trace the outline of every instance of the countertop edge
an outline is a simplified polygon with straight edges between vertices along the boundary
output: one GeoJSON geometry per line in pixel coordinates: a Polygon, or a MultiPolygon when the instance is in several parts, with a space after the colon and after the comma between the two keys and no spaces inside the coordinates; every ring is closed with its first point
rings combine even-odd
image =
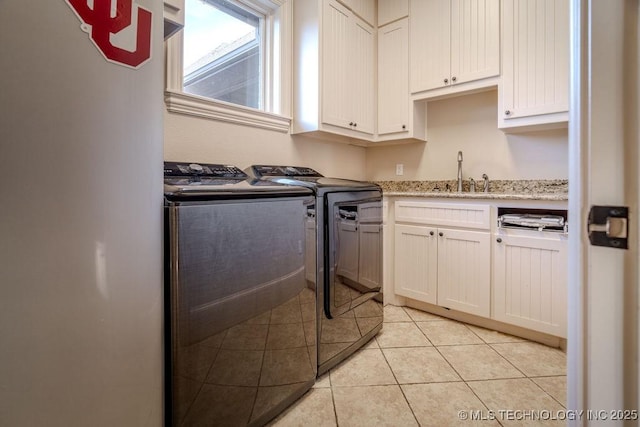
{"type": "Polygon", "coordinates": [[[568,201],[568,193],[558,193],[546,194],[542,193],[524,194],[494,193],[485,193],[431,192],[390,191],[383,191],[383,197],[411,197],[434,198],[460,199],[501,200],[530,200],[535,201],[539,200],[544,201],[568,201]]]}

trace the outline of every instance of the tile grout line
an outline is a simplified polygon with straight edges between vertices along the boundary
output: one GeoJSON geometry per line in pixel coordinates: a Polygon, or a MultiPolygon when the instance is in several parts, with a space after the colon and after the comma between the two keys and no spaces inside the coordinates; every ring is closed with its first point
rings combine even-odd
{"type": "Polygon", "coordinates": [[[380,346],[380,350],[384,359],[396,382],[396,384],[400,390],[403,397],[406,403],[412,414],[412,415],[418,426],[420,426],[420,422],[419,422],[411,404],[407,398],[405,393],[401,385],[398,380],[396,375],[388,360],[383,348],[380,346]]]}
{"type": "MultiPolygon", "coordinates": [[[[469,381],[463,379],[464,382],[467,387],[483,406],[489,411],[491,410],[488,405],[476,392],[469,384],[469,381]]],[[[472,332],[471,333],[478,337],[487,347],[491,348],[488,342],[470,328],[466,328],[472,332]]],[[[504,424],[500,422],[501,421],[497,419],[495,420],[500,426],[504,426],[504,424]]],[[[489,380],[481,380],[484,381],[491,381],[489,380]]],[[[465,326],[466,327],[466,323],[465,326]]]]}
{"type": "Polygon", "coordinates": [[[330,375],[332,369],[327,372],[329,383],[329,389],[330,389],[333,408],[334,419],[336,427],[339,427],[337,411],[335,400],[334,392],[333,388],[333,384],[331,380],[331,376],[330,375]]]}
{"type": "MultiPolygon", "coordinates": [[[[489,407],[475,392],[469,385],[459,372],[455,369],[448,359],[441,353],[437,346],[433,345],[433,346],[442,359],[446,362],[461,380],[465,385],[484,407],[489,412],[489,407]]],[[[415,325],[426,338],[431,342],[422,329],[417,325],[416,321],[411,318],[414,322],[415,325]]],[[[485,340],[478,336],[481,341],[485,342],[485,340]]],[[[473,331],[470,332],[477,336],[473,331]]],[[[498,420],[498,424],[502,425],[498,420]]]]}
{"type": "MultiPolygon", "coordinates": [[[[423,330],[417,325],[418,321],[416,320],[407,312],[406,307],[398,306],[393,306],[401,309],[409,319],[408,321],[390,322],[384,323],[412,323],[421,333],[429,344],[424,345],[412,346],[382,347],[379,342],[378,336],[372,337],[372,341],[376,343],[394,379],[395,384],[366,385],[357,385],[341,386],[335,385],[331,379],[331,374],[337,367],[332,368],[327,374],[333,407],[334,421],[337,427],[339,424],[338,418],[335,393],[339,388],[362,387],[366,388],[381,387],[386,387],[390,385],[394,385],[398,386],[412,414],[415,421],[420,425],[414,410],[402,386],[407,385],[454,383],[464,383],[466,388],[471,391],[472,395],[479,401],[482,406],[489,410],[488,406],[470,386],[471,383],[487,382],[505,380],[519,380],[526,379],[535,384],[535,388],[543,392],[543,395],[547,396],[564,408],[566,407],[534,380],[537,378],[566,378],[566,374],[562,375],[553,375],[529,376],[503,355],[499,351],[494,348],[492,344],[502,344],[500,343],[490,343],[472,329],[465,322],[457,322],[462,324],[475,336],[480,339],[481,343],[473,344],[454,344],[439,346],[434,345],[423,330]],[[442,381],[420,382],[400,384],[384,350],[403,349],[431,348],[435,349],[437,353],[460,379],[459,381],[442,381]],[[511,366],[524,377],[500,378],[495,378],[472,380],[465,380],[449,361],[441,352],[439,347],[447,347],[480,346],[481,344],[490,348],[511,366]]],[[[496,418],[497,425],[505,426],[505,424],[496,418]]],[[[358,352],[362,351],[365,348],[360,348],[358,352]]]]}
{"type": "MultiPolygon", "coordinates": [[[[461,375],[444,355],[439,350],[438,346],[434,345],[434,347],[438,353],[446,362],[452,369],[460,378],[465,385],[484,407],[488,411],[490,410],[486,402],[479,397],[474,389],[469,386],[468,381],[464,379],[461,375]]],[[[466,326],[465,322],[460,322],[468,330],[482,341],[482,344],[474,344],[477,345],[484,345],[491,348],[489,344],[481,337],[472,330],[466,326]]],[[[424,334],[427,339],[426,335],[423,330],[419,327],[415,321],[413,322],[416,323],[416,327],[424,334]]],[[[454,345],[450,345],[447,347],[461,346],[458,344],[454,345]]],[[[504,425],[498,420],[496,420],[500,426],[504,425]]],[[[481,380],[484,381],[491,381],[489,380],[481,380]]],[[[495,350],[492,348],[494,352],[495,350]]]]}
{"type": "Polygon", "coordinates": [[[566,404],[564,404],[558,401],[558,400],[535,381],[535,378],[545,378],[543,377],[528,377],[535,385],[536,386],[551,398],[562,406],[562,408],[566,409],[566,404]]]}

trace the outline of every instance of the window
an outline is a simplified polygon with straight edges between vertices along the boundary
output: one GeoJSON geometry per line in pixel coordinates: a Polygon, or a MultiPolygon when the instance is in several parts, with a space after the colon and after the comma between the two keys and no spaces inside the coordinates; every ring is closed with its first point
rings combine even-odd
{"type": "Polygon", "coordinates": [[[254,11],[240,7],[232,2],[223,0],[186,0],[183,56],[183,91],[189,93],[258,109],[262,109],[262,57],[264,16],[254,11]]]}
{"type": "Polygon", "coordinates": [[[286,53],[290,51],[290,33],[291,15],[290,4],[285,0],[185,0],[185,25],[183,31],[167,41],[167,90],[166,103],[169,111],[284,131],[288,131],[290,125],[288,101],[290,90],[290,58],[286,53]]]}

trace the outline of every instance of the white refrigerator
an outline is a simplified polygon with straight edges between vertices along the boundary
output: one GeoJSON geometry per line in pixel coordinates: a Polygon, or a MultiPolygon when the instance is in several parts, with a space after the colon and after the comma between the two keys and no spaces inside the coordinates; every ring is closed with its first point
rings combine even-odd
{"type": "Polygon", "coordinates": [[[157,426],[163,423],[162,306],[163,45],[162,2],[151,0],[69,0],[0,0],[0,295],[0,426],[157,426]]]}

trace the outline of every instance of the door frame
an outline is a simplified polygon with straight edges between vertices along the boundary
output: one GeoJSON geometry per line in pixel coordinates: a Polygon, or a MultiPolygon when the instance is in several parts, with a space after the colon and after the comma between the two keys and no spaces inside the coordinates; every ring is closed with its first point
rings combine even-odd
{"type": "MultiPolygon", "coordinates": [[[[606,411],[638,408],[638,358],[639,352],[638,279],[638,211],[639,165],[638,146],[640,139],[637,125],[639,92],[638,77],[638,28],[639,0],[618,0],[610,2],[595,0],[571,0],[571,42],[569,146],[569,249],[567,409],[582,411],[606,411]],[[629,251],[590,246],[586,230],[590,205],[614,205],[629,206],[629,251]]],[[[571,421],[569,425],[583,425],[595,420],[585,415],[571,421]]]]}

